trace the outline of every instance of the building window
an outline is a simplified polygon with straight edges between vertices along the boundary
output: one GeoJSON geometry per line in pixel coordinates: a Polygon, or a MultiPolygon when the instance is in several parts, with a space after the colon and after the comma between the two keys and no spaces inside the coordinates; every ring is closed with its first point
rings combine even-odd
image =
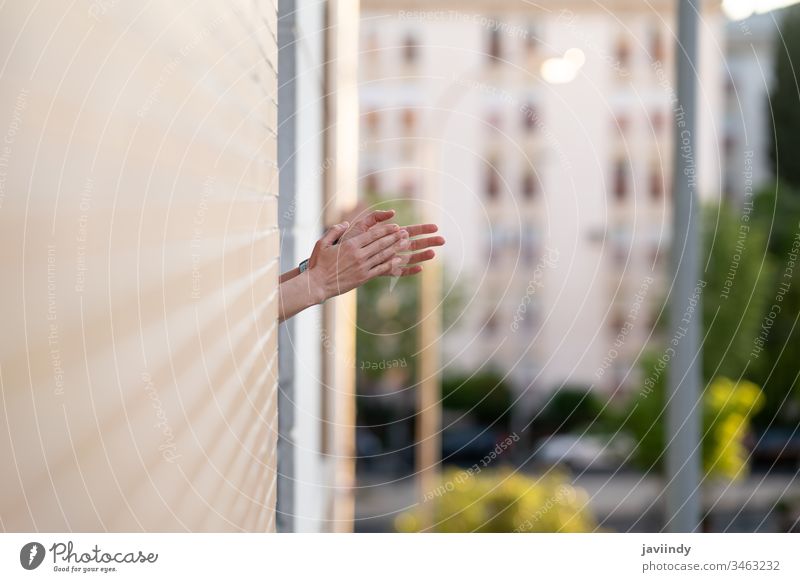
{"type": "Polygon", "coordinates": [[[374,65],[377,60],[379,51],[379,45],[377,35],[375,32],[370,32],[365,43],[367,59],[369,59],[370,63],[374,65]]]}
{"type": "Polygon", "coordinates": [[[726,85],[725,89],[726,93],[726,97],[731,100],[737,99],[737,85],[732,77],[726,81],[726,85]]]}
{"type": "Polygon", "coordinates": [[[619,313],[614,313],[609,320],[609,329],[611,337],[616,337],[622,330],[626,322],[625,318],[619,313]]]}
{"type": "Polygon", "coordinates": [[[615,198],[619,201],[624,201],[628,195],[629,183],[628,164],[626,160],[621,159],[616,161],[614,165],[613,186],[613,191],[615,198]]]}
{"type": "Polygon", "coordinates": [[[404,109],[402,113],[402,124],[403,128],[406,133],[413,133],[416,126],[416,112],[412,109],[404,109]]]}
{"type": "Polygon", "coordinates": [[[664,132],[665,126],[665,118],[664,114],[660,111],[655,111],[651,116],[651,123],[653,130],[656,135],[660,135],[664,132]]]}
{"type": "Polygon", "coordinates": [[[485,324],[485,330],[487,334],[493,335],[497,332],[498,326],[498,319],[496,313],[492,312],[486,317],[485,324]]]}
{"type": "Polygon", "coordinates": [[[659,165],[655,163],[651,166],[649,179],[649,187],[651,198],[655,200],[660,200],[664,194],[663,174],[659,165]]]}
{"type": "Polygon", "coordinates": [[[723,140],[723,149],[725,156],[730,157],[736,152],[737,142],[735,135],[731,132],[726,134],[723,140]]]}
{"type": "Polygon", "coordinates": [[[621,70],[626,70],[630,68],[631,52],[630,45],[628,40],[625,36],[620,36],[617,41],[615,49],[615,56],[617,63],[620,67],[621,70]]]}
{"type": "Polygon", "coordinates": [[[532,132],[537,128],[538,116],[537,111],[534,105],[530,103],[527,103],[521,108],[523,129],[527,132],[532,132]]]}
{"type": "Polygon", "coordinates": [[[509,234],[505,226],[497,224],[492,224],[487,235],[487,258],[492,266],[496,263],[497,259],[501,258],[504,250],[508,245],[509,239],[509,234]]]}
{"type": "Polygon", "coordinates": [[[490,64],[498,64],[502,56],[502,39],[500,30],[496,29],[489,30],[488,51],[487,50],[490,64]]]}
{"type": "Polygon", "coordinates": [[[525,41],[525,46],[526,50],[531,57],[533,53],[535,53],[539,45],[538,34],[535,26],[531,24],[527,26],[525,41]]]}
{"type": "Polygon", "coordinates": [[[536,176],[532,170],[527,170],[523,178],[522,189],[524,198],[530,200],[536,196],[537,190],[536,176]]]}
{"type": "Polygon", "coordinates": [[[491,159],[486,163],[485,174],[485,191],[488,198],[492,199],[496,199],[500,196],[501,181],[499,172],[497,168],[497,159],[491,159]]]}
{"type": "Polygon", "coordinates": [[[660,26],[654,25],[650,32],[650,53],[651,59],[655,62],[663,62],[665,58],[664,41],[660,26]]]}
{"type": "Polygon", "coordinates": [[[652,249],[650,253],[650,258],[652,267],[652,271],[656,269],[663,263],[665,252],[659,245],[655,245],[652,249]]]}
{"type": "Polygon", "coordinates": [[[488,264],[491,266],[494,264],[494,259],[498,256],[497,239],[496,228],[495,226],[491,226],[487,236],[486,245],[486,255],[488,264]]]}
{"type": "Polygon", "coordinates": [[[626,243],[620,241],[615,244],[612,251],[613,256],[613,260],[618,269],[622,269],[626,266],[629,258],[630,250],[625,244],[626,243]]]}
{"type": "Polygon", "coordinates": [[[628,131],[630,126],[630,122],[628,117],[624,114],[620,114],[615,117],[615,124],[616,128],[620,134],[625,135],[628,131]]]}
{"type": "Polygon", "coordinates": [[[533,301],[528,308],[527,312],[523,315],[522,320],[520,323],[520,326],[527,331],[532,331],[538,317],[538,313],[533,301]]]}
{"type": "Polygon", "coordinates": [[[495,131],[500,131],[502,128],[502,116],[500,112],[496,111],[492,111],[486,116],[488,126],[495,131]]]}
{"type": "Polygon", "coordinates": [[[521,249],[523,261],[528,265],[532,265],[536,258],[536,243],[534,231],[532,225],[528,224],[524,228],[523,232],[521,234],[521,249]]]}
{"type": "Polygon", "coordinates": [[[380,114],[376,111],[373,110],[366,113],[365,125],[369,134],[373,135],[377,134],[379,128],[380,122],[380,114]]]}
{"type": "Polygon", "coordinates": [[[409,34],[406,35],[403,46],[403,60],[405,64],[412,65],[416,63],[418,59],[418,44],[413,34],[409,34]]]}

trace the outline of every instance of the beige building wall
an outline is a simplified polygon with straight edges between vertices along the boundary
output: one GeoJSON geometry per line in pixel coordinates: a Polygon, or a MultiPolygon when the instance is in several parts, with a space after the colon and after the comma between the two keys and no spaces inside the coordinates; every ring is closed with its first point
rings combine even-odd
{"type": "Polygon", "coordinates": [[[50,0],[37,3],[11,2],[0,7],[0,248],[0,389],[3,397],[0,424],[0,528],[6,531],[58,530],[269,531],[274,528],[276,406],[277,224],[275,2],[136,2],[66,3],[50,0]]]}
{"type": "MultiPolygon", "coordinates": [[[[326,138],[326,158],[328,162],[325,177],[326,198],[324,212],[325,224],[331,225],[341,220],[356,204],[358,195],[359,125],[358,81],[359,19],[360,2],[356,0],[331,0],[328,4],[328,22],[327,35],[328,69],[326,73],[326,110],[328,126],[326,138]]],[[[325,303],[323,319],[325,332],[333,341],[333,349],[323,346],[324,386],[325,394],[323,408],[324,438],[323,447],[331,470],[329,484],[332,492],[328,507],[330,522],[329,531],[348,532],[353,529],[355,473],[355,426],[356,422],[355,395],[356,292],[350,292],[325,303]]]]}

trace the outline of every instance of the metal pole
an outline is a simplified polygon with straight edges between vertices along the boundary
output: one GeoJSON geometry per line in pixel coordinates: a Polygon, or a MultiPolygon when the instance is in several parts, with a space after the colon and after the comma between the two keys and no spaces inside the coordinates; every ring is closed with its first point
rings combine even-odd
{"type": "MultiPolygon", "coordinates": [[[[280,272],[291,270],[296,262],[295,251],[295,214],[291,209],[295,207],[297,194],[296,185],[297,157],[297,75],[296,0],[280,0],[278,11],[278,120],[281,129],[278,141],[278,154],[279,180],[278,217],[281,233],[280,272]]],[[[295,362],[296,322],[291,318],[279,327],[279,349],[277,475],[276,526],[279,532],[295,532],[295,444],[293,436],[295,421],[295,362]]]]}
{"type": "Polygon", "coordinates": [[[674,351],[667,377],[666,492],[666,528],[672,532],[692,532],[698,530],[701,509],[699,488],[701,475],[700,438],[701,359],[699,342],[701,315],[699,292],[699,270],[698,201],[696,191],[697,160],[695,112],[698,13],[697,0],[678,0],[678,43],[676,48],[677,96],[675,123],[673,171],[673,214],[672,265],[674,269],[674,283],[669,302],[670,346],[674,351]],[[693,297],[697,302],[692,311],[689,304],[693,297]]]}

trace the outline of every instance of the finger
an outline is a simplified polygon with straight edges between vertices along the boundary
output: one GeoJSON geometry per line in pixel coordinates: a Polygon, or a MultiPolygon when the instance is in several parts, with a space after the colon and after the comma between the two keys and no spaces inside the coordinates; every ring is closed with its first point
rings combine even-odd
{"type": "Polygon", "coordinates": [[[369,267],[382,263],[398,253],[407,250],[409,245],[409,241],[407,237],[407,233],[401,231],[393,235],[387,236],[373,243],[364,249],[367,263],[369,267]]]}
{"type": "Polygon", "coordinates": [[[415,275],[421,272],[424,268],[420,265],[416,265],[408,268],[402,268],[399,276],[403,277],[415,275]]]}
{"type": "Polygon", "coordinates": [[[366,217],[364,221],[367,228],[371,228],[379,223],[394,217],[396,211],[392,210],[378,210],[371,213],[366,217]]]}
{"type": "Polygon", "coordinates": [[[354,223],[360,215],[361,216],[366,211],[367,207],[366,203],[363,201],[359,201],[350,208],[342,211],[339,220],[342,222],[348,221],[346,222],[354,223]]]}
{"type": "Polygon", "coordinates": [[[438,231],[438,226],[435,224],[420,224],[416,225],[411,225],[402,228],[408,232],[410,236],[417,236],[425,234],[430,234],[434,233],[438,231]]]}
{"type": "Polygon", "coordinates": [[[351,239],[356,248],[361,248],[366,247],[372,243],[388,235],[399,232],[400,228],[397,224],[380,224],[370,229],[366,232],[356,236],[351,239]]]}
{"type": "Polygon", "coordinates": [[[423,268],[420,264],[412,267],[405,267],[401,266],[395,267],[389,272],[382,276],[399,277],[405,277],[415,275],[421,272],[423,268]]]}
{"type": "Polygon", "coordinates": [[[345,222],[335,225],[328,230],[320,241],[322,243],[322,247],[325,248],[333,245],[335,241],[339,239],[349,226],[349,222],[345,222]]]}
{"type": "Polygon", "coordinates": [[[421,252],[408,255],[407,265],[411,265],[430,260],[436,257],[435,252],[431,249],[421,252]]]}
{"type": "Polygon", "coordinates": [[[402,258],[396,257],[375,266],[368,273],[369,277],[372,278],[379,276],[384,275],[391,273],[394,269],[398,268],[402,263],[402,258]]]}
{"type": "Polygon", "coordinates": [[[445,243],[445,239],[439,235],[434,237],[426,237],[412,240],[410,250],[417,251],[436,246],[443,246],[445,243]]]}

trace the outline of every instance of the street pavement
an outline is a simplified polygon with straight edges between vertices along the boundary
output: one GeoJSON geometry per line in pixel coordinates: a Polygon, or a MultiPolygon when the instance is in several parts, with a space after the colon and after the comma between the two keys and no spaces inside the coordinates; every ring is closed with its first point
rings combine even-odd
{"type": "MultiPolygon", "coordinates": [[[[710,513],[705,525],[706,531],[725,532],[765,532],[786,531],[793,526],[797,529],[800,506],[800,479],[796,473],[771,473],[767,474],[753,474],[735,483],[709,483],[703,488],[704,506],[710,513]]],[[[633,532],[657,532],[663,529],[663,482],[657,477],[630,472],[612,474],[580,474],[573,477],[573,484],[586,492],[591,513],[598,522],[600,531],[633,532]]],[[[360,473],[356,498],[356,531],[394,531],[394,520],[397,514],[412,509],[416,503],[417,495],[414,479],[371,473],[360,473]]]]}

